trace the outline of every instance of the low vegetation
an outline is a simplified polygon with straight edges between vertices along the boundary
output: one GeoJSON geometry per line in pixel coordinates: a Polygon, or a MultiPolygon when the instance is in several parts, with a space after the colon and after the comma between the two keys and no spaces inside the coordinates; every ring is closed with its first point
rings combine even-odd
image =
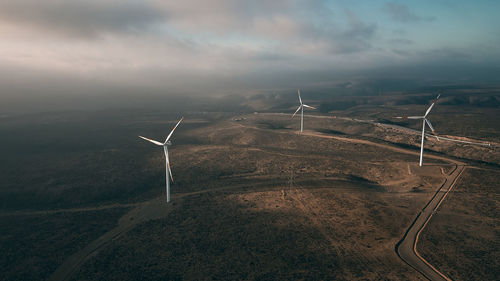
{"type": "Polygon", "coordinates": [[[127,208],[114,208],[109,210],[69,212],[60,212],[49,214],[38,213],[34,214],[16,214],[0,216],[0,247],[2,251],[0,258],[0,263],[3,267],[0,271],[0,280],[18,281],[39,280],[46,280],[64,260],[115,226],[119,217],[126,212],[127,208]]]}
{"type": "MultiPolygon", "coordinates": [[[[388,127],[383,124],[398,124],[419,130],[420,124],[394,121],[392,114],[418,114],[424,111],[438,89],[426,89],[419,92],[405,94],[391,93],[363,97],[346,95],[342,96],[305,95],[305,102],[322,110],[308,112],[304,119],[305,133],[297,133],[300,120],[289,115],[296,109],[296,94],[240,98],[176,109],[175,114],[167,114],[162,110],[112,110],[88,112],[60,112],[3,116],[0,125],[0,199],[0,246],[6,254],[2,255],[2,280],[44,280],[68,257],[113,227],[125,212],[126,208],[111,208],[118,203],[146,202],[164,193],[165,165],[161,149],[139,139],[139,135],[163,140],[183,111],[185,119],[176,132],[169,150],[174,180],[172,210],[167,217],[141,224],[105,247],[76,273],[73,280],[246,279],[262,280],[315,279],[423,280],[421,276],[397,257],[394,247],[415,216],[444,180],[444,172],[453,168],[442,157],[455,158],[482,170],[468,169],[420,238],[421,251],[426,258],[451,277],[458,280],[494,280],[498,274],[498,186],[500,155],[497,147],[477,147],[430,140],[426,142],[425,167],[417,167],[420,135],[388,127]],[[64,209],[80,207],[79,212],[65,212],[64,209]],[[373,120],[364,123],[354,119],[373,120]]],[[[474,93],[456,88],[449,91],[434,110],[431,119],[439,133],[461,136],[498,143],[500,136],[498,117],[498,93],[493,89],[474,89],[474,93]]]]}
{"type": "Polygon", "coordinates": [[[500,274],[500,242],[498,238],[500,234],[500,189],[498,183],[500,170],[485,170],[469,168],[465,171],[448,197],[422,234],[419,245],[419,250],[425,258],[445,274],[454,280],[496,280],[500,274]]]}

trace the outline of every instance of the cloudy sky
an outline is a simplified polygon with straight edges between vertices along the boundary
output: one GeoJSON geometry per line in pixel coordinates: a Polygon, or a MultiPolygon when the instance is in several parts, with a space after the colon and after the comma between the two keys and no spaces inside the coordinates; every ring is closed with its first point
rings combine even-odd
{"type": "Polygon", "coordinates": [[[223,94],[265,89],[305,87],[358,79],[397,77],[457,83],[479,81],[498,82],[500,34],[500,0],[465,1],[459,0],[381,1],[369,0],[347,1],[256,0],[248,1],[216,0],[210,1],[185,0],[181,1],[129,0],[0,0],[0,96],[26,95],[50,92],[62,94],[118,92],[124,90],[140,92],[152,91],[200,94],[223,94]]]}

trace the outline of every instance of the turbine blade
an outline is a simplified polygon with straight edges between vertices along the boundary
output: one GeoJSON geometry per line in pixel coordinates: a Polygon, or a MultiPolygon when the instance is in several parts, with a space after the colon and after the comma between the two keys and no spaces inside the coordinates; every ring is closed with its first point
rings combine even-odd
{"type": "Polygon", "coordinates": [[[153,140],[142,136],[138,136],[141,138],[145,140],[160,146],[163,146],[164,144],[160,142],[153,140]]]}
{"type": "Polygon", "coordinates": [[[173,183],[174,179],[173,181],[173,176],[171,170],[170,163],[169,159],[168,152],[167,148],[165,146],[164,151],[165,151],[166,163],[169,173],[170,177],[173,183]]]}
{"type": "Polygon", "coordinates": [[[292,116],[292,119],[296,114],[300,109],[301,109],[302,105],[298,107],[298,108],[292,116]]]}
{"type": "Polygon", "coordinates": [[[172,181],[173,183],[174,181],[173,177],[170,166],[170,162],[168,161],[167,163],[170,177],[172,181]]]}
{"type": "Polygon", "coordinates": [[[426,118],[424,119],[427,124],[431,130],[432,132],[435,136],[438,141],[439,141],[439,138],[436,133],[430,121],[426,118]]]}
{"type": "Polygon", "coordinates": [[[437,99],[434,99],[432,103],[426,112],[424,116],[425,117],[429,114],[431,110],[438,100],[441,94],[437,94],[439,95],[435,98],[437,99]]]}
{"type": "Polygon", "coordinates": [[[183,119],[183,117],[182,117],[175,126],[167,137],[165,141],[165,143],[170,139],[173,133],[177,127],[181,122],[183,119]]]}
{"type": "Polygon", "coordinates": [[[298,95],[300,104],[302,105],[303,104],[302,101],[300,94],[300,90],[298,89],[297,88],[298,92],[298,95]]]}
{"type": "Polygon", "coordinates": [[[435,131],[430,121],[426,118],[424,119],[427,124],[433,133],[435,131]]]}
{"type": "Polygon", "coordinates": [[[435,103],[432,103],[431,105],[426,112],[424,116],[425,117],[429,114],[435,103]]]}
{"type": "Polygon", "coordinates": [[[421,119],[425,117],[421,116],[393,116],[393,118],[400,119],[421,119]]]}
{"type": "Polygon", "coordinates": [[[304,107],[312,109],[316,109],[317,108],[304,104],[303,105],[304,107]]]}

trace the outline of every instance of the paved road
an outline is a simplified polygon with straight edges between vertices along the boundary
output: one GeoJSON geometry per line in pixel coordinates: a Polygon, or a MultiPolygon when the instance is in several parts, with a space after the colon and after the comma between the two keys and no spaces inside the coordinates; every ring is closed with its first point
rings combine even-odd
{"type": "Polygon", "coordinates": [[[409,265],[422,274],[430,280],[444,280],[449,281],[450,279],[436,269],[419,254],[416,248],[420,233],[425,227],[439,207],[442,202],[453,187],[458,178],[466,167],[462,165],[456,168],[447,176],[446,180],[436,193],[429,203],[423,208],[405,234],[401,241],[396,246],[396,251],[399,257],[409,265]]]}
{"type": "MultiPolygon", "coordinates": [[[[304,114],[305,117],[325,119],[335,119],[355,122],[360,123],[366,123],[370,124],[384,128],[388,128],[413,134],[420,135],[422,131],[394,124],[380,123],[374,120],[368,119],[361,119],[345,117],[335,117],[322,115],[318,115],[304,114]]],[[[496,143],[480,141],[467,138],[467,140],[461,139],[456,136],[451,136],[447,137],[443,136],[439,136],[439,140],[442,140],[474,145],[492,147],[500,147],[500,144],[496,143]]],[[[288,115],[292,116],[292,114],[284,113],[259,113],[262,115],[288,115]]],[[[436,139],[435,135],[427,133],[425,133],[426,137],[432,140],[436,139]]]]}
{"type": "MultiPolygon", "coordinates": [[[[428,155],[427,158],[435,158],[454,163],[457,167],[449,173],[445,181],[432,198],[417,216],[401,240],[396,246],[396,251],[399,257],[410,266],[419,272],[429,280],[450,281],[452,280],[440,272],[420,255],[416,248],[420,233],[425,227],[455,184],[458,178],[465,169],[464,163],[441,156],[432,155],[428,155]]],[[[368,144],[382,147],[405,153],[417,153],[403,148],[395,147],[390,145],[371,142],[371,141],[335,136],[327,136],[314,132],[305,132],[301,134],[325,137],[346,141],[368,144]]],[[[370,120],[363,120],[351,119],[350,121],[358,122],[375,123],[370,120]]],[[[412,131],[411,129],[400,127],[401,129],[412,131]]],[[[390,127],[399,127],[390,125],[390,127]]],[[[323,116],[318,118],[324,118],[323,116]]]]}

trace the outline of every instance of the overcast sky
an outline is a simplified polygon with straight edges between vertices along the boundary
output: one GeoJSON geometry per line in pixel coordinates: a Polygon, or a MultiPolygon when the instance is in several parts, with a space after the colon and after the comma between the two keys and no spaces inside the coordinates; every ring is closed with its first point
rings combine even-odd
{"type": "Polygon", "coordinates": [[[500,0],[469,1],[459,0],[379,1],[321,1],[265,0],[240,1],[226,0],[205,1],[193,0],[172,1],[136,0],[0,0],[0,96],[54,93],[69,95],[78,93],[137,92],[158,91],[167,93],[222,94],[277,88],[308,87],[358,79],[397,77],[427,81],[473,82],[477,80],[498,82],[500,34],[500,0]]]}

